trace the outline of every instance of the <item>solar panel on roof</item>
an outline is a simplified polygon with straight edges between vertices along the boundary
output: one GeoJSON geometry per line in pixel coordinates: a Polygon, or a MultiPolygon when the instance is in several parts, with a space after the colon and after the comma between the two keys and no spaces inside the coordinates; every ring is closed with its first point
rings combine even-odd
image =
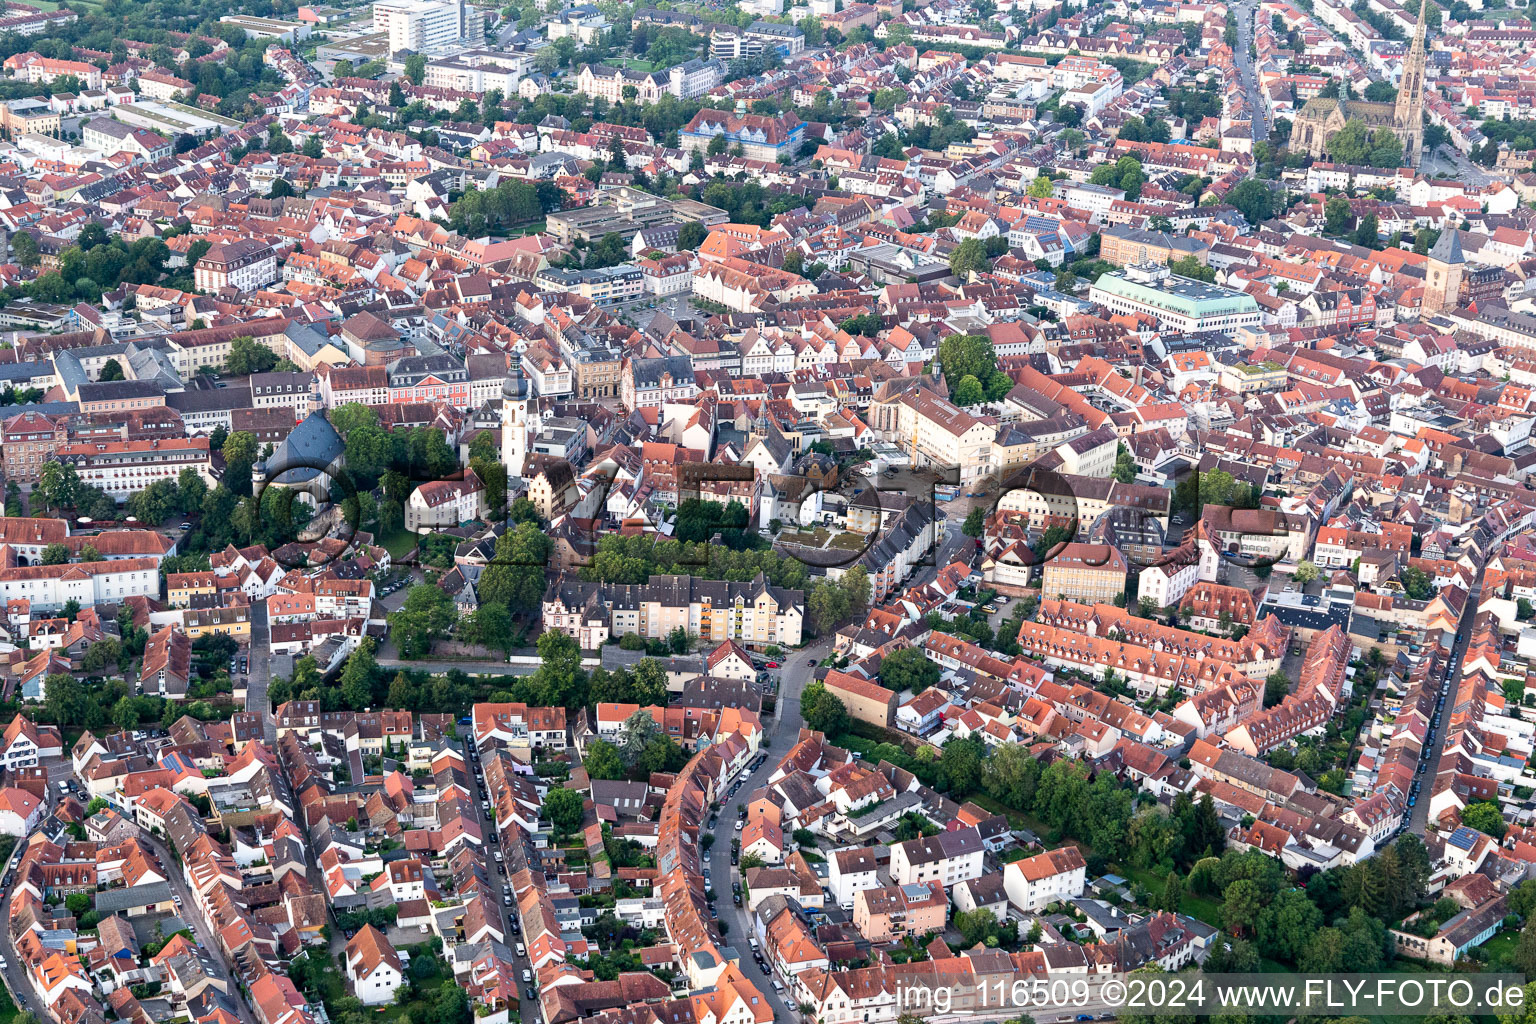
{"type": "Polygon", "coordinates": [[[1449,843],[1457,848],[1469,851],[1477,841],[1478,832],[1468,827],[1463,826],[1455,829],[1448,839],[1449,843]]]}

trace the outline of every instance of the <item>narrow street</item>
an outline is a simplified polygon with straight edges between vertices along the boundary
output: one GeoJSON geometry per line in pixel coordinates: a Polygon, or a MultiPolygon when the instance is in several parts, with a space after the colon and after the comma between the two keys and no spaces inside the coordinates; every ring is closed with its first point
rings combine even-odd
{"type": "MultiPolygon", "coordinates": [[[[141,829],[139,835],[150,847],[165,870],[170,889],[180,900],[178,914],[191,927],[198,946],[211,952],[217,979],[226,985],[241,1020],[250,1024],[255,1024],[257,1018],[238,980],[234,978],[202,913],[194,903],[192,893],[176,861],[164,843],[157,837],[141,829]]],[[[22,1010],[33,1014],[42,1022],[52,1019],[31,985],[14,948],[8,929],[0,929],[0,951],[8,962],[4,974],[6,985],[22,1010]]],[[[0,903],[0,915],[9,920],[11,903],[16,889],[10,887],[0,903]]]]}
{"type": "Polygon", "coordinates": [[[1428,729],[1422,750],[1423,773],[1415,777],[1422,784],[1410,812],[1408,830],[1422,836],[1425,831],[1443,743],[1442,723],[1452,711],[1453,696],[1461,675],[1461,663],[1465,656],[1473,622],[1475,618],[1482,584],[1480,578],[1468,595],[1452,648],[1445,675],[1441,685],[1441,693],[1446,694],[1446,706],[1439,708],[1428,729]]]}
{"type": "Polygon", "coordinates": [[[271,673],[270,637],[265,600],[252,605],[252,642],[249,649],[249,668],[246,691],[246,712],[261,712],[264,717],[264,729],[267,745],[275,747],[277,737],[274,719],[268,698],[271,673]]]}
{"type": "Polygon", "coordinates": [[[717,794],[721,806],[713,843],[704,858],[716,896],[715,907],[719,919],[729,927],[723,943],[735,948],[742,960],[742,968],[753,980],[773,1008],[775,1020],[788,1021],[796,1018],[798,1011],[772,988],[769,977],[764,977],[750,955],[751,919],[744,906],[739,908],[731,903],[731,883],[739,879],[739,869],[730,863],[731,839],[736,837],[737,805],[766,783],[780,759],[791,747],[804,724],[800,706],[800,697],[806,684],[813,678],[814,668],[811,663],[827,656],[832,650],[832,638],[824,638],[791,655],[783,664],[776,714],[766,731],[767,758],[759,769],[739,778],[736,798],[725,799],[723,794],[717,794]]]}
{"type": "Polygon", "coordinates": [[[219,979],[225,982],[243,1020],[254,1022],[257,1018],[238,980],[232,974],[205,916],[194,902],[193,895],[177,860],[173,858],[167,846],[159,837],[141,829],[140,835],[154,851],[167,872],[169,886],[180,901],[178,909],[183,919],[191,926],[198,945],[210,952],[219,979]]]}
{"type": "Polygon", "coordinates": [[[1255,38],[1255,0],[1242,0],[1233,10],[1237,23],[1237,44],[1234,48],[1234,57],[1242,83],[1244,92],[1252,113],[1252,129],[1254,141],[1267,140],[1271,130],[1269,110],[1259,90],[1256,70],[1250,48],[1255,38]]]}

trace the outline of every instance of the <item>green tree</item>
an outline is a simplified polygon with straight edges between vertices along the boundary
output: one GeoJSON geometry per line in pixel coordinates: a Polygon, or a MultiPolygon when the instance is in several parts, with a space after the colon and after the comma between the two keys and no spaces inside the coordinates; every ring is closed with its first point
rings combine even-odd
{"type": "Polygon", "coordinates": [[[258,457],[259,447],[255,435],[245,431],[234,431],[228,435],[221,450],[225,463],[224,486],[237,495],[249,495],[251,491],[251,470],[258,457]]]}
{"type": "Polygon", "coordinates": [[[24,268],[31,269],[36,267],[40,260],[40,250],[34,234],[21,230],[12,236],[11,243],[17,263],[24,268]]]}
{"type": "Polygon", "coordinates": [[[1360,219],[1355,232],[1355,244],[1373,249],[1379,245],[1379,225],[1377,216],[1373,213],[1367,213],[1360,219]]]}
{"type": "Polygon", "coordinates": [[[560,630],[550,629],[542,633],[536,642],[541,664],[534,678],[540,692],[540,704],[574,707],[586,704],[587,675],[581,666],[581,650],[577,641],[560,630]]]}
{"type": "Polygon", "coordinates": [[[936,663],[926,657],[921,648],[905,647],[890,653],[881,659],[878,676],[880,684],[897,693],[910,692],[914,694],[919,693],[936,684],[941,676],[941,669],[936,663]]]}
{"type": "Polygon", "coordinates": [[[425,56],[421,54],[413,54],[404,61],[404,75],[414,86],[421,86],[424,80],[427,61],[425,56]]]}
{"type": "Polygon", "coordinates": [[[1347,231],[1353,217],[1349,202],[1343,195],[1334,195],[1327,200],[1324,206],[1325,223],[1324,228],[1325,232],[1331,235],[1342,235],[1347,231]]]}
{"type": "Polygon", "coordinates": [[[97,379],[104,382],[125,380],[125,376],[122,368],[117,359],[109,359],[103,366],[97,379]]]}
{"type": "Polygon", "coordinates": [[[976,405],[985,400],[985,392],[980,382],[975,376],[967,376],[960,379],[956,386],[952,397],[956,405],[964,407],[976,405]]]}
{"type": "Polygon", "coordinates": [[[118,640],[108,638],[92,644],[87,648],[81,665],[85,672],[91,674],[99,674],[109,669],[116,669],[122,656],[122,647],[118,640]]]}
{"type": "Polygon", "coordinates": [[[990,268],[984,243],[977,238],[967,238],[959,244],[949,257],[949,264],[952,274],[963,283],[968,281],[973,273],[982,273],[990,268]]]}
{"type": "Polygon", "coordinates": [[[813,628],[817,634],[824,634],[832,630],[849,615],[851,604],[848,593],[835,583],[824,579],[811,589],[806,600],[806,609],[813,628]]]}
{"type": "Polygon", "coordinates": [[[990,380],[997,367],[996,356],[990,339],[984,335],[951,335],[941,342],[937,359],[946,380],[958,382],[968,376],[981,380],[990,380]]]}
{"type": "Polygon", "coordinates": [[[800,697],[802,716],[808,728],[831,737],[846,731],[849,719],[844,702],[834,694],[828,692],[821,681],[813,681],[805,686],[800,697]]]}
{"type": "Polygon", "coordinates": [[[971,509],[961,527],[961,532],[966,536],[976,538],[981,537],[985,529],[986,516],[982,506],[978,505],[971,509]]]}
{"type": "Polygon", "coordinates": [[[1227,194],[1226,201],[1238,210],[1250,224],[1256,226],[1275,215],[1276,208],[1275,194],[1268,184],[1258,179],[1249,179],[1240,183],[1227,194]]]}
{"type": "Polygon", "coordinates": [[[552,550],[552,543],[547,535],[539,529],[536,523],[522,522],[498,538],[494,557],[482,572],[477,593],[482,601],[500,604],[513,612],[532,611],[540,606],[544,587],[545,572],[552,550]]]}
{"type": "Polygon", "coordinates": [[[646,778],[655,773],[674,772],[680,770],[687,760],[687,755],[670,736],[662,735],[654,738],[643,748],[636,760],[636,770],[646,778]]]}
{"type": "Polygon", "coordinates": [[[433,643],[447,636],[457,620],[457,612],[451,598],[438,587],[430,584],[419,584],[410,589],[400,609],[388,616],[390,631],[395,638],[402,657],[408,659],[425,657],[433,643]]]}
{"type": "Polygon", "coordinates": [[[1166,877],[1158,904],[1159,908],[1170,913],[1178,913],[1181,909],[1183,893],[1183,881],[1176,872],[1170,871],[1166,877]]]}
{"type": "Polygon", "coordinates": [[[1135,481],[1138,471],[1137,465],[1127,446],[1122,441],[1118,447],[1115,466],[1113,472],[1115,479],[1122,483],[1129,484],[1135,481]]]}
{"type": "Polygon", "coordinates": [[[1015,745],[1006,745],[997,747],[983,764],[982,783],[988,794],[1011,809],[1022,810],[1031,809],[1036,789],[1040,781],[1042,769],[1041,763],[1029,755],[1025,748],[1015,745]]]}
{"type": "Polygon", "coordinates": [[[574,790],[563,788],[553,788],[546,795],[543,807],[558,834],[567,835],[574,833],[581,827],[584,814],[584,801],[580,793],[574,790]]]}
{"type": "Polygon", "coordinates": [[[360,646],[350,655],[340,677],[339,688],[341,698],[346,707],[359,712],[375,704],[374,687],[379,668],[373,654],[373,641],[365,638],[360,646]]]}
{"type": "Polygon", "coordinates": [[[945,741],[939,760],[940,778],[953,796],[960,798],[969,795],[981,783],[984,749],[978,740],[956,737],[945,741]]]}
{"type": "Polygon", "coordinates": [[[516,644],[517,632],[513,618],[506,606],[497,602],[486,602],[477,607],[471,617],[472,629],[480,644],[500,651],[504,654],[509,654],[516,644]]]}
{"type": "Polygon", "coordinates": [[[677,245],[680,252],[695,251],[701,246],[706,239],[708,233],[704,225],[696,221],[688,221],[679,228],[677,245]]]}
{"type": "Polygon", "coordinates": [[[1255,927],[1265,906],[1263,892],[1255,881],[1244,878],[1235,880],[1227,886],[1223,894],[1222,918],[1224,927],[1240,937],[1246,935],[1255,927]]]}
{"type": "Polygon", "coordinates": [[[1277,670],[1269,675],[1266,679],[1264,694],[1264,707],[1272,707],[1283,701],[1290,692],[1290,681],[1288,676],[1282,671],[1277,670]]]}
{"type": "Polygon", "coordinates": [[[592,779],[610,780],[623,780],[626,776],[626,771],[618,750],[613,744],[603,740],[595,740],[589,744],[583,761],[583,765],[592,779]]]}
{"type": "Polygon", "coordinates": [[[183,468],[178,477],[176,488],[178,507],[183,514],[193,514],[200,511],[208,490],[206,480],[191,466],[183,468]]]}
{"type": "Polygon", "coordinates": [[[1497,801],[1488,800],[1470,803],[1461,813],[1461,823],[1501,841],[1508,828],[1497,801]]]}
{"type": "Polygon", "coordinates": [[[1049,198],[1053,196],[1054,182],[1050,177],[1042,174],[1034,178],[1026,189],[1027,194],[1034,198],[1049,198]]]}
{"type": "Polygon", "coordinates": [[[997,940],[998,922],[990,910],[982,908],[969,911],[963,911],[956,913],[953,919],[953,925],[960,933],[967,948],[980,944],[995,945],[997,940]]]}
{"type": "Polygon", "coordinates": [[[44,566],[65,564],[69,562],[71,556],[68,547],[61,543],[50,543],[43,548],[39,556],[39,563],[44,566]]]}

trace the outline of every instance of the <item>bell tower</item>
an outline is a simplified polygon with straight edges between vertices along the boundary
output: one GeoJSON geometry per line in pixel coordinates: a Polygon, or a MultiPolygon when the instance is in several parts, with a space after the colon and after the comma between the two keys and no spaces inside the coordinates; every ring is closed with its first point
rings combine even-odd
{"type": "Polygon", "coordinates": [[[1422,157],[1423,133],[1423,93],[1425,84],[1426,55],[1425,50],[1426,14],[1431,0],[1421,0],[1411,45],[1405,60],[1399,82],[1394,117],[1399,137],[1402,141],[1404,162],[1409,168],[1417,169],[1422,157]]]}
{"type": "Polygon", "coordinates": [[[1459,305],[1460,288],[1466,260],[1459,242],[1459,235],[1455,227],[1447,227],[1426,256],[1424,295],[1421,306],[1421,315],[1432,315],[1443,310],[1454,309],[1459,305]]]}
{"type": "Polygon", "coordinates": [[[527,437],[529,429],[528,414],[530,387],[514,357],[514,362],[504,383],[502,393],[502,459],[507,469],[509,477],[521,477],[525,465],[527,454],[527,437]]]}

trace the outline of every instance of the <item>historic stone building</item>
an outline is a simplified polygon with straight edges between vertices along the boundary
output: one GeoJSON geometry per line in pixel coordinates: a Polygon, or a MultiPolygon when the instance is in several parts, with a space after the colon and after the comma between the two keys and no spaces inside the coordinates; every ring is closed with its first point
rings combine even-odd
{"type": "Polygon", "coordinates": [[[1423,94],[1425,79],[1425,9],[1428,3],[1421,4],[1410,49],[1405,59],[1396,101],[1392,103],[1318,97],[1308,100],[1295,119],[1291,141],[1291,148],[1305,151],[1314,158],[1328,157],[1331,139],[1352,120],[1360,120],[1368,133],[1386,127],[1403,143],[1404,165],[1417,169],[1422,156],[1423,132],[1423,94]]]}

